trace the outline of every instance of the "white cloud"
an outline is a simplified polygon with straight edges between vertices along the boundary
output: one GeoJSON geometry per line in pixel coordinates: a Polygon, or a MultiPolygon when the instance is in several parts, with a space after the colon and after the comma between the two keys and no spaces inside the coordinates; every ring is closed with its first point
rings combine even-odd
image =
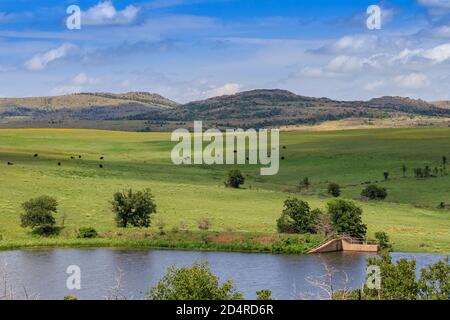
{"type": "Polygon", "coordinates": [[[85,73],[84,72],[80,73],[72,79],[73,84],[78,85],[76,86],[89,85],[97,84],[99,83],[99,79],[90,77],[85,73]]]}
{"type": "Polygon", "coordinates": [[[34,56],[29,60],[25,62],[25,66],[28,70],[33,71],[39,71],[45,69],[50,63],[54,61],[62,58],[66,56],[71,51],[69,50],[75,49],[75,46],[70,44],[64,44],[57,48],[44,53],[38,54],[34,56]]]}
{"type": "Polygon", "coordinates": [[[127,6],[124,10],[117,10],[114,6],[112,1],[105,1],[104,2],[100,2],[95,6],[90,8],[86,11],[82,12],[82,20],[81,18],[82,25],[124,25],[129,24],[135,21],[139,12],[140,8],[132,5],[127,6]]]}
{"type": "Polygon", "coordinates": [[[226,95],[230,95],[238,93],[241,89],[241,85],[234,83],[228,83],[224,85],[219,87],[214,87],[204,92],[205,97],[213,97],[226,95]]]}
{"type": "Polygon", "coordinates": [[[51,95],[65,95],[77,93],[80,93],[82,88],[79,86],[65,85],[61,85],[63,86],[58,86],[52,89],[51,91],[51,95]]]}
{"type": "Polygon", "coordinates": [[[364,64],[364,59],[358,58],[359,57],[347,56],[338,56],[333,59],[327,64],[326,69],[330,71],[335,72],[350,73],[355,72],[361,70],[364,64]]]}
{"type": "Polygon", "coordinates": [[[397,76],[394,80],[396,84],[400,87],[410,89],[418,89],[423,88],[429,85],[431,83],[430,82],[427,76],[423,74],[417,73],[411,73],[409,74],[397,76]]]}
{"type": "Polygon", "coordinates": [[[450,44],[444,44],[425,51],[423,55],[426,58],[431,60],[436,63],[441,63],[449,59],[450,59],[450,44]]]}
{"type": "Polygon", "coordinates": [[[329,73],[324,72],[324,71],[322,68],[318,67],[311,67],[307,66],[301,70],[301,74],[302,74],[308,77],[324,77],[329,76],[329,73]]]}
{"type": "Polygon", "coordinates": [[[364,35],[362,36],[345,36],[341,38],[334,43],[333,47],[335,51],[361,51],[372,50],[376,45],[378,41],[378,37],[374,36],[368,36],[364,35]]]}
{"type": "Polygon", "coordinates": [[[375,91],[380,89],[386,87],[386,82],[382,80],[378,80],[371,82],[367,83],[364,87],[365,90],[370,91],[375,91]]]}

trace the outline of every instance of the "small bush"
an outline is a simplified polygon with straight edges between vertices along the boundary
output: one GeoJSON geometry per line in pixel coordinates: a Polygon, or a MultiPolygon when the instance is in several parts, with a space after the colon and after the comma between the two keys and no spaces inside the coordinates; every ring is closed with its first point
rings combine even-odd
{"type": "Polygon", "coordinates": [[[47,237],[57,235],[60,233],[62,228],[61,227],[51,226],[45,225],[47,226],[39,226],[34,228],[31,233],[34,235],[42,236],[43,237],[47,237]]]}
{"type": "Polygon", "coordinates": [[[228,173],[228,177],[226,182],[225,183],[226,187],[236,188],[237,189],[245,182],[245,178],[239,170],[232,170],[228,173]]]}
{"type": "Polygon", "coordinates": [[[94,238],[98,237],[98,233],[97,232],[94,228],[90,227],[83,227],[78,229],[77,236],[79,238],[94,238]]]}
{"type": "Polygon", "coordinates": [[[206,231],[210,229],[211,225],[211,221],[207,218],[203,218],[198,221],[198,228],[203,231],[206,231]]]}
{"type": "Polygon", "coordinates": [[[159,235],[163,236],[164,235],[167,233],[165,232],[166,222],[161,218],[159,218],[158,220],[157,218],[156,225],[158,229],[159,235]]]}
{"type": "Polygon", "coordinates": [[[386,188],[382,188],[375,185],[369,185],[361,192],[361,196],[364,198],[372,200],[384,200],[387,196],[387,192],[386,188]]]}
{"type": "Polygon", "coordinates": [[[339,197],[341,194],[340,186],[336,183],[330,183],[328,186],[327,190],[328,194],[332,195],[334,197],[339,197]]]}
{"type": "Polygon", "coordinates": [[[264,290],[260,290],[256,292],[257,296],[257,298],[255,299],[265,301],[272,300],[272,294],[271,290],[265,289],[264,290]]]}
{"type": "Polygon", "coordinates": [[[79,299],[75,296],[66,296],[65,295],[64,300],[69,300],[67,301],[73,300],[71,301],[76,300],[77,300],[79,299]]]}
{"type": "Polygon", "coordinates": [[[390,242],[389,236],[384,232],[376,232],[375,235],[376,240],[377,240],[381,250],[389,252],[392,251],[393,248],[390,242]]]}
{"type": "Polygon", "coordinates": [[[311,184],[308,177],[304,177],[303,180],[301,180],[298,186],[298,187],[300,191],[304,190],[308,190],[311,184]]]}

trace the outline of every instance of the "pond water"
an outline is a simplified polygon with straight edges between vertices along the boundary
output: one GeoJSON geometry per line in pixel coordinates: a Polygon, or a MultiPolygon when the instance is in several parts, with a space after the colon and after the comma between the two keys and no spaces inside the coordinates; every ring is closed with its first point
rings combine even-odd
{"type": "MultiPolygon", "coordinates": [[[[9,281],[16,293],[16,298],[23,298],[25,288],[28,295],[42,299],[61,299],[67,295],[74,295],[82,299],[105,299],[116,282],[117,274],[122,273],[122,293],[130,299],[143,299],[150,285],[154,285],[166,273],[166,269],[175,264],[179,266],[191,265],[197,260],[208,260],[212,271],[219,276],[220,280],[233,279],[236,286],[249,300],[255,298],[257,289],[271,289],[275,299],[303,299],[320,298],[324,292],[306,280],[317,280],[326,273],[323,262],[339,271],[335,275],[334,283],[336,287],[360,288],[365,278],[366,260],[371,254],[342,252],[317,255],[285,255],[186,251],[111,249],[50,249],[48,250],[21,250],[0,252],[0,273],[7,273],[9,281]],[[78,265],[81,271],[81,290],[68,290],[65,282],[69,276],[66,272],[69,265],[78,265]]],[[[445,257],[445,255],[392,253],[395,260],[401,257],[416,259],[418,269],[445,257]]]]}

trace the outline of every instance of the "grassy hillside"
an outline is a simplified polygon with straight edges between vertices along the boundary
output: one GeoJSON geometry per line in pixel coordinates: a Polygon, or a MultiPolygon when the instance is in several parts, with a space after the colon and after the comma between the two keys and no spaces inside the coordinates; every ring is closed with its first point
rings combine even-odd
{"type": "MultiPolygon", "coordinates": [[[[358,199],[365,182],[377,182],[388,189],[389,195],[385,202],[357,202],[365,209],[363,218],[369,227],[369,234],[382,229],[390,234],[398,251],[405,251],[450,253],[450,211],[434,209],[441,202],[450,203],[450,175],[424,180],[412,178],[412,168],[426,165],[437,166],[444,154],[450,159],[450,128],[424,128],[420,129],[383,129],[319,132],[282,132],[281,143],[284,147],[279,175],[261,178],[258,166],[244,166],[240,168],[248,178],[243,190],[231,190],[223,187],[224,177],[230,166],[173,166],[170,160],[171,143],[168,133],[140,133],[59,129],[0,129],[0,232],[3,236],[3,242],[33,241],[33,236],[19,226],[20,204],[27,199],[44,194],[55,196],[60,204],[59,224],[65,214],[65,228],[60,237],[64,239],[74,238],[74,229],[83,226],[95,226],[104,237],[142,239],[149,230],[120,230],[115,228],[109,202],[114,191],[129,187],[136,188],[150,187],[155,195],[159,210],[154,220],[166,223],[166,230],[183,226],[196,231],[199,218],[208,217],[212,220],[212,230],[228,234],[241,234],[254,233],[262,236],[275,234],[275,221],[280,214],[283,202],[289,195],[294,195],[307,200],[315,207],[324,207],[329,198],[324,194],[328,180],[344,185],[343,197],[358,199]],[[294,190],[299,181],[306,176],[312,181],[312,187],[308,194],[288,194],[287,190],[294,190]],[[401,167],[404,163],[409,168],[406,179],[402,177],[401,167]],[[389,171],[391,178],[383,182],[383,171],[389,171]],[[101,155],[105,157],[103,169],[99,168],[101,155]],[[15,165],[8,166],[8,161],[15,165]]],[[[157,230],[155,226],[149,232],[157,230]]]]}
{"type": "Polygon", "coordinates": [[[105,107],[110,106],[137,104],[144,106],[176,106],[176,103],[159,95],[155,94],[135,92],[130,93],[121,94],[101,93],[84,93],[60,96],[40,97],[18,98],[0,98],[0,110],[14,107],[18,107],[42,110],[77,109],[89,108],[96,106],[101,106],[105,107]]]}

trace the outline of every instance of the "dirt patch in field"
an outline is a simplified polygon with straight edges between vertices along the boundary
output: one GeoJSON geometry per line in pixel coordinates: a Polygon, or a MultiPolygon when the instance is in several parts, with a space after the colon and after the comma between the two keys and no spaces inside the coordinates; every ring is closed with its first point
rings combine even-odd
{"type": "Polygon", "coordinates": [[[221,234],[210,235],[208,238],[208,240],[214,243],[228,243],[237,242],[243,240],[243,236],[232,234],[221,233],[221,234]]]}
{"type": "Polygon", "coordinates": [[[269,244],[273,242],[273,241],[277,239],[273,236],[262,236],[258,237],[254,239],[257,243],[264,244],[269,244]]]}

